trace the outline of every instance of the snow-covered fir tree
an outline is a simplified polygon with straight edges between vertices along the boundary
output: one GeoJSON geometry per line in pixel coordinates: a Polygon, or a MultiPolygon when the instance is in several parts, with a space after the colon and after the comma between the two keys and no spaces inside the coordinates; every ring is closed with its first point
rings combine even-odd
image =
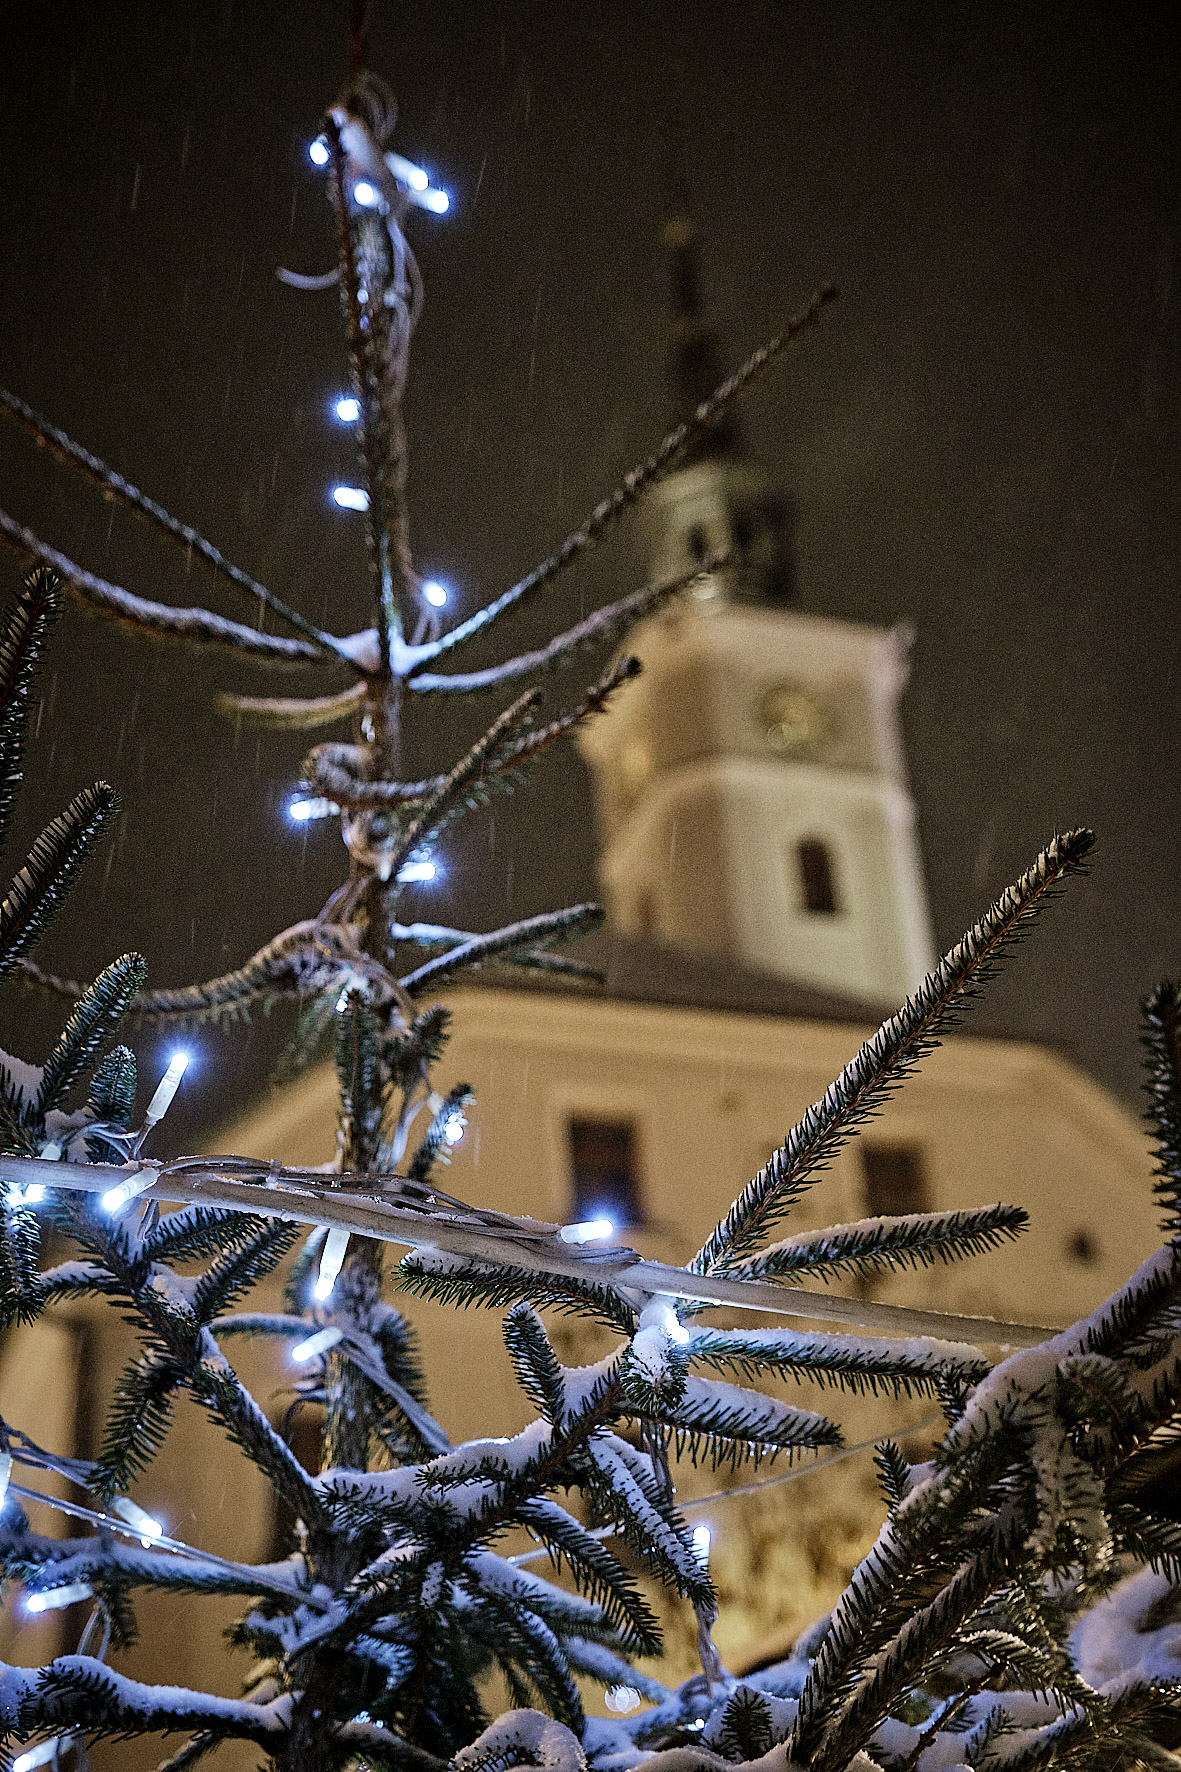
{"type": "Polygon", "coordinates": [[[543,594],[822,311],[826,290],[654,451],[542,565],[466,621],[442,632],[409,550],[402,396],[423,292],[403,223],[430,188],[398,151],[391,94],[358,63],[316,138],[334,206],[374,610],[373,627],[342,637],[309,621],[10,393],[2,407],[63,461],[172,537],[284,631],[135,597],[87,571],[1,513],[0,529],[36,566],[8,613],[0,646],[0,828],[10,822],[34,677],[61,591],[149,634],[324,671],[319,698],[226,697],[236,717],[292,729],[353,721],[352,740],[314,745],[298,787],[308,811],[340,820],[349,873],[332,897],[225,976],[176,990],[148,990],[140,956],[122,955],[86,989],[43,971],[30,953],[112,815],[116,795],[103,783],[83,790],[36,841],[0,904],[0,969],[70,1001],[62,1034],[42,1063],[0,1059],[0,1308],[10,1325],[78,1295],[99,1295],[134,1324],[139,1340],[93,1463],[59,1457],[15,1421],[0,1424],[0,1561],[34,1608],[93,1603],[79,1648],[42,1669],[0,1668],[4,1740],[22,1772],[108,1737],[169,1736],[167,1767],[188,1766],[238,1738],[285,1772],[329,1772],[354,1764],[419,1772],[652,1767],[655,1772],[758,1763],[772,1772],[921,1772],[1181,1764],[1181,1529],[1175,1484],[1181,1389],[1181,994],[1163,986],[1144,1010],[1165,1244],[1095,1315],[1049,1340],[1006,1330],[1019,1349],[995,1367],[971,1339],[990,1325],[851,1302],[843,1316],[893,1333],[818,1333],[775,1326],[785,1287],[972,1255],[1021,1232],[1018,1205],[877,1219],[792,1235],[791,1208],[958,1014],[1058,886],[1085,864],[1089,833],[1059,835],[866,1045],[775,1151],[683,1270],[596,1245],[595,1226],[556,1226],[464,1206],[435,1180],[470,1093],[436,1094],[431,1075],[448,1033],[437,989],[473,967],[518,966],[588,976],[560,947],[599,920],[589,904],[484,933],[400,921],[400,892],[441,832],[518,782],[545,751],[601,712],[639,667],[626,656],[601,671],[574,707],[542,722],[536,682],[586,647],[612,648],[634,623],[728,563],[634,591],[535,650],[467,671],[462,650],[543,594]],[[839,1603],[778,1667],[735,1682],[711,1645],[714,1596],[701,1550],[676,1504],[671,1449],[716,1463],[790,1455],[839,1441],[826,1414],[765,1395],[764,1380],[936,1397],[946,1426],[928,1464],[910,1465],[887,1443],[878,1458],[889,1518],[839,1603]],[[143,1108],[131,1049],[111,1043],[123,1018],[217,1022],[284,999],[298,1008],[293,1063],[333,1043],[340,1086],[338,1161],[327,1175],[217,1157],[168,1160],[157,1129],[180,1077],[173,1066],[143,1108]],[[126,1494],[160,1447],[183,1391],[264,1475],[297,1523],[282,1561],[246,1566],[166,1537],[126,1494]],[[401,1299],[408,1292],[502,1311],[507,1350],[537,1418],[513,1438],[451,1445],[432,1413],[401,1299]],[[240,1699],[134,1682],[105,1660],[132,1637],[138,1590],[237,1595],[246,1672],[240,1699]],[[306,1470],[233,1369],[240,1336],[273,1336],[299,1346],[324,1422],[319,1474],[306,1470]],[[400,775],[400,735],[420,696],[514,695],[466,754],[423,781],[400,775]],[[673,1692],[632,1666],[660,1645],[632,1566],[659,1578],[696,1611],[702,1673],[673,1692]],[[546,1328],[552,1312],[578,1314],[611,1330],[613,1349],[590,1368],[564,1368],[546,1328]],[[45,1470],[67,1480],[78,1537],[39,1536],[23,1508],[45,1470]],[[627,1720],[587,1718],[585,1685],[630,1686],[648,1703],[627,1720]],[[252,1311],[249,1290],[293,1253],[286,1314],[252,1311]],[[711,1306],[760,1304],[771,1327],[711,1327],[711,1306]],[[553,1563],[552,1579],[513,1559],[508,1534],[527,1532],[553,1563]],[[496,1670],[516,1708],[488,1716],[496,1670]],[[44,1228],[74,1243],[71,1259],[51,1260],[44,1228]]]}

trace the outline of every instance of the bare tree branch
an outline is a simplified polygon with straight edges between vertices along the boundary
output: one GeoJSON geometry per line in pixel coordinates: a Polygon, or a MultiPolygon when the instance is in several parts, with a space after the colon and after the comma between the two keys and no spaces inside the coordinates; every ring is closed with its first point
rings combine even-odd
{"type": "Polygon", "coordinates": [[[304,639],[267,635],[201,608],[178,608],[144,599],[87,571],[0,510],[0,537],[18,554],[52,568],[74,595],[95,609],[151,636],[222,645],[269,662],[284,663],[324,662],[325,648],[304,639]]]}
{"type": "Polygon", "coordinates": [[[802,334],[816,324],[823,309],[839,293],[829,284],[818,289],[804,309],[777,335],[757,351],[701,405],[691,417],[674,428],[648,458],[630,472],[613,492],[597,506],[582,526],[567,537],[555,553],[497,599],[440,638],[433,654],[434,658],[456,649],[519,603],[531,598],[604,535],[655,480],[672,468],[692,442],[802,334]]]}

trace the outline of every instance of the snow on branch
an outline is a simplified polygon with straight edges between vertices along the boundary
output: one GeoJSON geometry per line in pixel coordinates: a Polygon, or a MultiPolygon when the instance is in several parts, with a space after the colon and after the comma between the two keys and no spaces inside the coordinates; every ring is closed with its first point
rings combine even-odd
{"type": "Polygon", "coordinates": [[[0,411],[30,433],[40,445],[69,466],[76,467],[100,489],[104,497],[122,502],[214,569],[234,586],[293,627],[325,655],[336,655],[335,638],[322,631],[251,576],[232,564],[220,551],[191,526],[176,520],[159,504],[11,392],[0,387],[0,411]]]}
{"type": "Polygon", "coordinates": [[[693,443],[782,353],[817,323],[825,306],[838,295],[834,287],[826,285],[817,290],[803,310],[700,404],[691,418],[677,425],[642,464],[634,468],[550,557],[502,595],[436,641],[429,655],[432,660],[458,648],[514,607],[533,598],[604,535],[658,478],[671,469],[693,443]]]}
{"type": "Polygon", "coordinates": [[[305,639],[268,635],[200,607],[180,608],[144,599],[82,568],[54,547],[41,541],[33,532],[0,509],[0,537],[18,554],[52,568],[71,592],[94,609],[149,635],[227,646],[265,662],[282,663],[323,662],[325,647],[305,639]]]}

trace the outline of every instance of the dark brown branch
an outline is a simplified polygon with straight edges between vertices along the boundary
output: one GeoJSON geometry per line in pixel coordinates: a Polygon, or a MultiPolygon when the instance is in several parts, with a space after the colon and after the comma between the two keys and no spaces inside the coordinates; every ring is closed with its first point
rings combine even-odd
{"type": "Polygon", "coordinates": [[[307,730],[324,726],[355,714],[363,705],[367,685],[359,682],[336,694],[314,698],[292,698],[240,696],[221,691],[214,697],[214,707],[222,716],[255,725],[288,730],[307,730]]]}
{"type": "MultiPolygon", "coordinates": [[[[439,791],[447,778],[443,775],[408,782],[366,781],[355,772],[365,754],[357,745],[328,743],[315,747],[304,760],[303,767],[308,786],[340,807],[377,809],[414,804],[439,791]]],[[[563,714],[543,728],[529,732],[486,761],[484,775],[486,780],[530,763],[547,748],[576,729],[585,719],[604,710],[611,695],[625,682],[640,674],[640,660],[628,657],[618,661],[599,681],[590,687],[577,707],[563,714]]]]}
{"type": "Polygon", "coordinates": [[[313,642],[319,651],[336,656],[337,642],[251,576],[232,564],[219,550],[192,527],[173,518],[159,503],[144,493],[83,446],[77,443],[11,392],[0,387],[0,410],[32,435],[38,444],[59,460],[82,471],[108,498],[121,501],[225,577],[236,589],[248,595],[313,642]]]}
{"type": "Polygon", "coordinates": [[[223,645],[268,662],[285,663],[323,662],[325,648],[303,639],[267,635],[201,608],[177,608],[141,598],[83,569],[59,551],[40,541],[31,531],[0,510],[0,537],[18,554],[51,567],[74,595],[91,607],[153,637],[168,637],[196,643],[223,645]]]}
{"type": "Polygon", "coordinates": [[[594,929],[602,922],[604,913],[599,905],[587,902],[558,912],[540,915],[475,938],[425,963],[401,979],[400,984],[413,995],[418,995],[427,984],[436,985],[458,971],[479,966],[482,962],[503,956],[507,950],[531,948],[542,942],[571,939],[594,929]]]}
{"type": "Polygon", "coordinates": [[[779,355],[817,322],[824,306],[838,295],[836,289],[827,284],[818,289],[805,308],[698,407],[694,415],[674,428],[647,460],[631,471],[614,491],[596,507],[584,524],[564,540],[556,552],[508,591],[438,640],[434,658],[456,649],[516,605],[532,597],[603,536],[654,481],[674,466],[689,446],[779,355]]]}
{"type": "Polygon", "coordinates": [[[522,727],[537,699],[537,691],[529,690],[515,701],[470,748],[443,779],[438,788],[427,798],[399,838],[390,863],[391,876],[396,879],[399,869],[448,811],[461,800],[466,789],[484,770],[489,758],[522,727]]]}
{"type": "Polygon", "coordinates": [[[729,550],[720,550],[688,572],[654,585],[645,586],[596,611],[540,648],[481,671],[451,674],[424,673],[409,679],[408,688],[417,693],[467,693],[499,687],[521,678],[557,669],[581,647],[613,641],[675,597],[708,580],[727,565],[731,557],[729,550]]]}

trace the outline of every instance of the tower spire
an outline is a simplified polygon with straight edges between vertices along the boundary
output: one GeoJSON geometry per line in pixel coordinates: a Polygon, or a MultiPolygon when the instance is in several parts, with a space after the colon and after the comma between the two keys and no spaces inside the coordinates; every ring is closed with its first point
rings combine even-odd
{"type": "MultiPolygon", "coordinates": [[[[673,424],[689,416],[721,383],[724,373],[716,335],[706,321],[702,296],[698,234],[685,194],[681,191],[662,231],[662,243],[666,251],[671,311],[668,350],[668,372],[673,424]]],[[[699,460],[711,455],[741,455],[744,451],[736,405],[730,404],[693,448],[688,459],[699,460]]]]}

